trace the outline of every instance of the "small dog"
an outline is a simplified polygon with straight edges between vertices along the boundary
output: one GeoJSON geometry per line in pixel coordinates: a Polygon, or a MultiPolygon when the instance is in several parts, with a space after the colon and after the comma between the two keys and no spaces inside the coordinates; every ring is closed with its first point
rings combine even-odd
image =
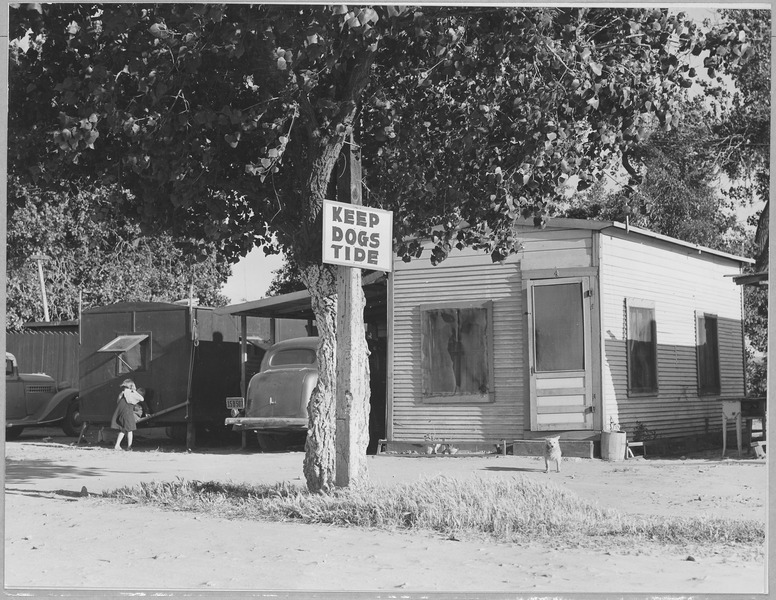
{"type": "Polygon", "coordinates": [[[545,438],[545,448],[544,452],[545,468],[545,473],[549,473],[549,467],[550,461],[554,461],[556,466],[556,472],[560,473],[560,465],[562,457],[559,440],[559,436],[545,438]]]}

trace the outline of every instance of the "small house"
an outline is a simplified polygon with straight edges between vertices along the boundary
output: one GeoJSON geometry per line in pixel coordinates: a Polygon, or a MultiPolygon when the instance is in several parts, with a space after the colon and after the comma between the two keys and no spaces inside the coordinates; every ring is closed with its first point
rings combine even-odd
{"type": "MultiPolygon", "coordinates": [[[[493,444],[527,442],[521,451],[534,452],[533,440],[559,434],[566,455],[592,456],[603,432],[618,429],[671,440],[721,434],[722,400],[744,396],[745,379],[742,287],[733,280],[750,260],[619,223],[553,218],[544,229],[535,227],[532,221],[517,221],[514,236],[520,250],[500,263],[492,263],[490,256],[473,250],[453,251],[444,262],[434,267],[426,257],[407,262],[395,257],[393,273],[365,273],[363,280],[366,298],[365,321],[379,343],[378,383],[373,374],[371,420],[380,424],[370,433],[396,449],[435,440],[493,448],[493,444]]],[[[305,291],[218,309],[223,314],[313,320],[309,296],[305,291]]]]}
{"type": "Polygon", "coordinates": [[[651,431],[665,439],[721,432],[721,399],[744,396],[745,384],[742,289],[732,279],[750,260],[614,222],[553,218],[543,230],[526,221],[516,224],[515,235],[520,250],[499,264],[492,263],[489,256],[469,250],[455,251],[437,267],[427,259],[395,262],[388,288],[387,440],[395,442],[440,439],[469,443],[528,440],[559,434],[565,443],[577,441],[582,455],[588,455],[604,430],[651,431]]]}

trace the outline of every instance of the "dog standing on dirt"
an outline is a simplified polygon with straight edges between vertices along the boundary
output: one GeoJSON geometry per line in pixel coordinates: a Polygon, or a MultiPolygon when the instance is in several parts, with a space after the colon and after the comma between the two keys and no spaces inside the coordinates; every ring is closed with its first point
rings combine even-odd
{"type": "Polygon", "coordinates": [[[550,461],[555,461],[556,472],[560,473],[560,466],[562,457],[559,440],[559,436],[545,438],[544,461],[545,459],[545,473],[549,473],[549,467],[550,461]]]}

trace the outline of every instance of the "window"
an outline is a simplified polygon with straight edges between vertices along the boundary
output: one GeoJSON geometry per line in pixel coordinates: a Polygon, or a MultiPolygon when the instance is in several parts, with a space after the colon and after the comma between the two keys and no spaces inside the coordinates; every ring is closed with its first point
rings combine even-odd
{"type": "Polygon", "coordinates": [[[628,382],[629,394],[655,394],[658,389],[657,364],[657,344],[655,310],[654,302],[632,299],[628,299],[626,303],[627,317],[627,350],[628,382]]]}
{"type": "Polygon", "coordinates": [[[534,341],[535,353],[535,368],[537,372],[581,371],[585,369],[585,353],[583,291],[581,283],[562,283],[564,284],[538,285],[533,286],[534,298],[533,302],[535,337],[534,341]]]}
{"type": "Polygon", "coordinates": [[[282,350],[275,353],[270,359],[270,365],[274,367],[293,365],[311,365],[315,363],[316,359],[316,351],[312,349],[302,348],[282,350]]]}
{"type": "Polygon", "coordinates": [[[143,371],[147,370],[150,356],[149,346],[150,334],[127,334],[120,335],[98,350],[98,352],[107,352],[116,354],[116,375],[118,376],[138,371],[143,371]]]}
{"type": "Polygon", "coordinates": [[[490,343],[492,336],[492,317],[491,302],[461,303],[421,307],[422,326],[421,330],[422,342],[421,358],[423,397],[425,402],[487,402],[491,400],[492,378],[490,343]]]}
{"type": "Polygon", "coordinates": [[[699,394],[720,394],[719,354],[718,331],[718,320],[716,315],[697,312],[696,319],[697,356],[699,394]]]}

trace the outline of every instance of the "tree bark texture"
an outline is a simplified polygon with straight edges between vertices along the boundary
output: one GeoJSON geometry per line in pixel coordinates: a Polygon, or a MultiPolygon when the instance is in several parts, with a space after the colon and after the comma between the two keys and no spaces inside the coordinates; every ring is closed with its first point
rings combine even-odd
{"type": "Polygon", "coordinates": [[[338,487],[358,488],[369,482],[366,454],[369,437],[370,379],[367,342],[363,316],[366,302],[361,282],[361,268],[339,266],[338,272],[338,291],[337,336],[338,340],[337,359],[337,405],[335,483],[338,487]]]}
{"type": "Polygon", "coordinates": [[[311,264],[302,269],[302,278],[310,293],[312,308],[316,318],[320,341],[317,352],[318,368],[318,382],[312,393],[308,406],[308,433],[305,446],[305,455],[303,469],[309,492],[329,492],[335,485],[336,369],[336,329],[337,301],[335,267],[329,265],[311,264]]]}

